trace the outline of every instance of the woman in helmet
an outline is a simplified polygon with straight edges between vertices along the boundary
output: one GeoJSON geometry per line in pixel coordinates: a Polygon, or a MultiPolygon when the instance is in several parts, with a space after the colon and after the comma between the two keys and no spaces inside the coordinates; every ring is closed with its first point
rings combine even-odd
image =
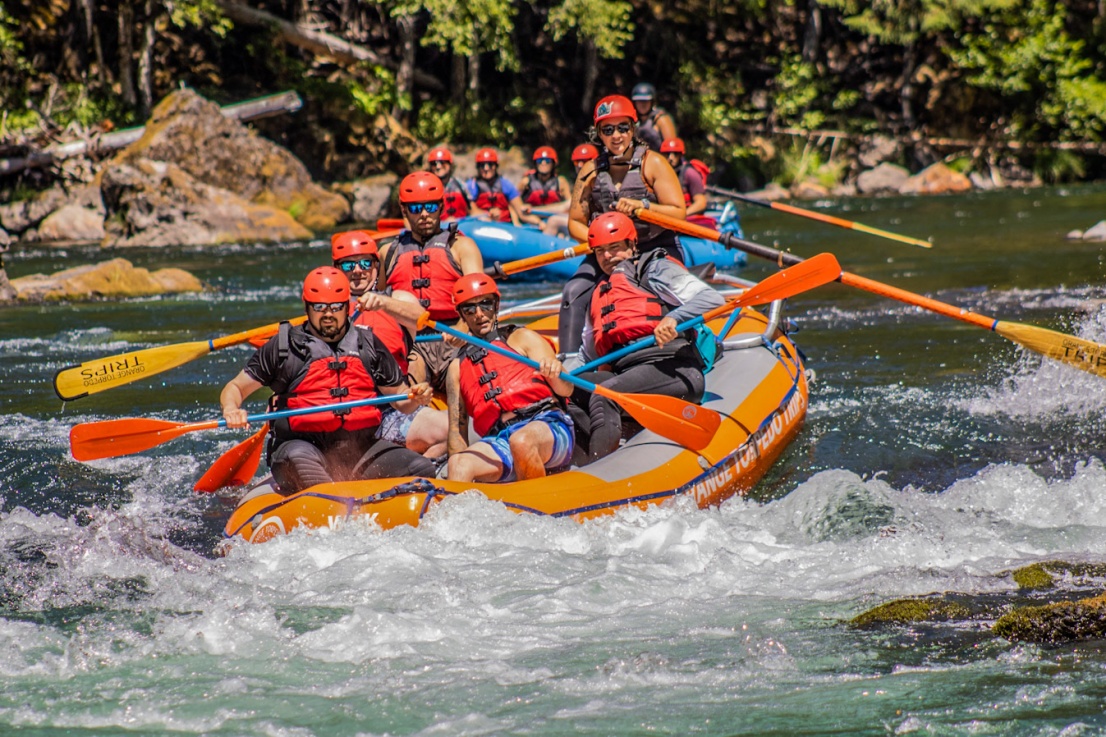
{"type": "Polygon", "coordinates": [[[699,160],[692,162],[685,158],[686,148],[682,138],[668,138],[661,144],[660,152],[665,155],[670,164],[677,173],[685,199],[687,220],[714,228],[714,219],[701,217],[709,205],[706,195],[706,180],[703,167],[707,166],[699,160]]]}
{"type": "MultiPolygon", "coordinates": [[[[585,362],[600,358],[651,334],[656,338],[656,346],[635,351],[611,363],[606,370],[589,376],[589,380],[618,392],[663,394],[694,402],[701,401],[704,390],[703,362],[692,335],[677,333],[677,325],[724,304],[721,295],[659,249],[643,252],[637,249],[637,232],[630,218],[619,212],[601,214],[589,227],[588,241],[603,273],[591,297],[578,361],[585,362]]],[[[596,394],[576,392],[571,409],[578,431],[580,448],[587,450],[590,461],[600,458],[617,449],[622,432],[621,414],[618,405],[596,394]]]]}
{"type": "MultiPolygon", "coordinates": [[[[684,198],[678,177],[665,157],[653,151],[635,136],[637,113],[631,101],[624,96],[614,95],[601,99],[595,107],[594,120],[599,156],[581,167],[573,190],[569,226],[572,237],[581,242],[586,241],[590,223],[601,214],[616,211],[633,218],[638,209],[646,208],[680,220],[685,218],[684,198]]],[[[570,352],[578,348],[589,297],[599,274],[594,256],[589,256],[565,286],[559,325],[561,351],[570,352]]],[[[644,252],[661,247],[680,263],[684,263],[684,253],[677,236],[671,231],[636,220],[639,247],[644,252]]]]}
{"type": "MultiPolygon", "coordinates": [[[[370,332],[352,328],[349,321],[350,289],[348,278],[339,269],[323,266],[310,272],[304,280],[302,294],[307,321],[300,326],[282,322],[279,332],[252,355],[245,368],[223,388],[219,399],[228,428],[247,427],[243,401],[263,386],[273,390],[272,405],[277,409],[298,409],[371,398],[381,395],[409,394],[413,397],[393,403],[400,412],[410,413],[432,400],[431,388],[424,382],[408,388],[406,378],[384,344],[370,332]]],[[[322,411],[274,421],[268,459],[274,480],[282,494],[290,494],[314,485],[336,481],[408,476],[433,476],[436,468],[429,459],[376,435],[382,417],[380,407],[370,405],[340,411],[322,411]]]]}
{"type": "Polygon", "coordinates": [[[631,98],[638,116],[639,123],[638,132],[639,137],[654,151],[659,151],[664,140],[675,138],[677,134],[673,119],[665,110],[655,106],[656,90],[652,84],[643,82],[635,85],[631,93],[631,98]]]}
{"type": "Polygon", "coordinates": [[[567,231],[568,223],[567,211],[570,205],[571,191],[568,181],[555,170],[558,160],[556,152],[551,146],[541,146],[534,152],[533,157],[535,168],[528,171],[525,177],[519,182],[520,197],[531,213],[539,213],[550,215],[541,226],[544,233],[555,235],[567,231]]]}
{"type": "Polygon", "coordinates": [[[447,380],[447,399],[450,422],[448,444],[449,456],[448,475],[449,480],[497,482],[540,477],[570,465],[573,451],[573,427],[561,398],[571,395],[573,386],[559,377],[562,367],[551,346],[541,335],[527,328],[497,324],[500,293],[493,279],[483,274],[463,276],[454,287],[454,301],[470,333],[540,363],[540,369],[536,370],[520,362],[469,344],[459,349],[457,358],[450,365],[447,380]],[[482,440],[470,447],[467,442],[469,418],[482,440]]]}

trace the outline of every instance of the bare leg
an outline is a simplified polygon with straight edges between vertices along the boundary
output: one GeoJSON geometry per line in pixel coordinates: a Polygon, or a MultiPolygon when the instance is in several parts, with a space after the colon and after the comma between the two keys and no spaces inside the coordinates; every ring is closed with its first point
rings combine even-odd
{"type": "Polygon", "coordinates": [[[468,447],[465,451],[450,456],[448,463],[448,479],[452,481],[497,481],[503,474],[503,465],[497,453],[488,443],[480,442],[468,447]]]}
{"type": "Polygon", "coordinates": [[[554,435],[545,422],[535,421],[529,423],[511,436],[509,440],[516,476],[519,480],[544,477],[546,473],[545,465],[552,456],[554,444],[554,435]]]}

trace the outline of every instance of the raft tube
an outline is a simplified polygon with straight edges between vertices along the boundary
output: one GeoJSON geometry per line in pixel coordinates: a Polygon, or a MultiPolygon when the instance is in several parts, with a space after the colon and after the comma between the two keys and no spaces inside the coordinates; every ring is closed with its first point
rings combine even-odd
{"type": "MultiPolygon", "coordinates": [[[[460,231],[474,240],[482,253],[485,264],[504,263],[552,252],[562,252],[578,245],[573,240],[543,233],[535,226],[520,226],[468,217],[458,220],[460,231]]],[[[681,236],[680,240],[685,252],[685,265],[692,266],[711,263],[720,270],[736,270],[746,265],[747,255],[741,251],[728,249],[714,241],[681,236]]],[[[549,281],[564,282],[574,274],[584,257],[576,257],[512,275],[510,279],[521,281],[549,281]]],[[[730,219],[718,218],[720,232],[733,232],[738,238],[743,236],[735,213],[730,219]]]]}
{"type": "MultiPolygon", "coordinates": [[[[745,310],[730,332],[726,349],[707,376],[707,392],[702,406],[721,412],[724,421],[711,444],[698,453],[649,431],[641,431],[612,454],[589,465],[542,478],[508,483],[457,482],[413,477],[322,484],[285,497],[263,482],[240,501],[225,526],[224,537],[262,543],[299,527],[336,527],[353,518],[369,519],[384,530],[401,525],[415,526],[442,499],[473,490],[517,512],[587,520],[631,507],[643,508],[686,495],[705,508],[750,491],[798,434],[808,406],[807,374],[800,354],[789,338],[777,332],[775,321],[754,310],[745,310]]],[[[723,328],[723,320],[711,324],[716,331],[723,328]]],[[[770,313],[778,317],[778,304],[770,313]]]]}

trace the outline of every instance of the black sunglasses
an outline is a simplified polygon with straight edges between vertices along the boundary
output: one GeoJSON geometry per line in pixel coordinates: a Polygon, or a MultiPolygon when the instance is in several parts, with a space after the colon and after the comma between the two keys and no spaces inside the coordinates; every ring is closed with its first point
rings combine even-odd
{"type": "Polygon", "coordinates": [[[313,311],[317,313],[330,312],[338,312],[343,311],[348,308],[349,304],[348,302],[336,302],[332,303],[308,303],[313,311]]]}
{"type": "Polygon", "coordinates": [[[633,127],[629,122],[616,125],[609,125],[603,126],[599,129],[602,135],[609,136],[613,135],[616,130],[620,133],[625,134],[630,132],[633,127]]]}
{"type": "Polygon", "coordinates": [[[345,273],[352,273],[358,266],[363,271],[368,271],[374,268],[377,262],[375,258],[362,258],[362,259],[343,261],[338,264],[338,268],[345,273]]]}
{"type": "Polygon", "coordinates": [[[494,314],[497,310],[498,301],[493,298],[474,302],[466,303],[458,306],[458,310],[461,314],[468,315],[474,315],[478,309],[494,314]]]}
{"type": "Polygon", "coordinates": [[[497,167],[497,163],[491,162],[486,162],[482,163],[478,163],[477,166],[478,169],[489,169],[497,167]]]}
{"type": "Polygon", "coordinates": [[[441,203],[437,202],[432,202],[428,203],[417,203],[404,205],[409,214],[418,215],[424,211],[431,214],[437,213],[441,207],[441,203]]]}

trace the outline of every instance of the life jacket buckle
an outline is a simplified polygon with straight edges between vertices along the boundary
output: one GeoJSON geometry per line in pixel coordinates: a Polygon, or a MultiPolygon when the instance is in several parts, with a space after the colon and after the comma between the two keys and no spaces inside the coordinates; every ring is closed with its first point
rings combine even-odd
{"type": "Polygon", "coordinates": [[[411,282],[412,287],[416,289],[428,288],[431,282],[429,278],[420,278],[414,279],[411,282]]]}
{"type": "Polygon", "coordinates": [[[328,362],[327,369],[334,371],[341,371],[347,369],[347,362],[344,360],[333,360],[328,362]]]}
{"type": "Polygon", "coordinates": [[[493,371],[486,373],[480,377],[478,381],[480,385],[485,385],[489,383],[498,377],[498,373],[495,369],[493,371]]]}
{"type": "Polygon", "coordinates": [[[331,388],[329,391],[331,397],[343,397],[349,395],[349,387],[339,387],[335,388],[331,388]]]}
{"type": "Polygon", "coordinates": [[[417,254],[413,256],[412,261],[414,265],[426,264],[430,262],[431,258],[429,254],[424,253],[422,254],[417,254]]]}
{"type": "Polygon", "coordinates": [[[502,387],[497,387],[492,389],[491,389],[484,393],[484,397],[485,401],[489,401],[493,400],[496,396],[501,395],[503,391],[502,387]]]}

